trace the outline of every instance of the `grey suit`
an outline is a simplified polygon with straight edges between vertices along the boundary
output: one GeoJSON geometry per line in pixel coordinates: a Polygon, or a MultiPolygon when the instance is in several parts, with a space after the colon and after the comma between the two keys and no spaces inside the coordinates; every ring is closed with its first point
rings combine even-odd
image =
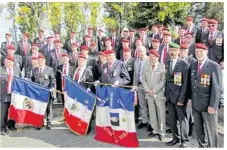
{"type": "MultiPolygon", "coordinates": [[[[139,87],[138,89],[138,93],[139,107],[139,111],[141,115],[142,124],[143,123],[147,123],[148,119],[148,114],[147,116],[148,112],[147,103],[145,99],[145,90],[143,88],[142,81],[139,81],[139,68],[141,60],[139,58],[135,60],[134,69],[134,74],[133,85],[139,87]]],[[[142,69],[144,64],[145,64],[148,58],[147,56],[146,56],[143,61],[143,66],[141,63],[141,75],[142,73],[141,78],[142,78],[143,73],[143,69],[142,69]]]]}
{"type": "MultiPolygon", "coordinates": [[[[42,73],[42,75],[40,75],[39,69],[38,67],[33,69],[32,70],[32,75],[31,79],[32,81],[41,85],[45,87],[52,88],[56,87],[56,80],[53,68],[46,66],[45,65],[42,73]]],[[[51,97],[49,97],[49,101],[48,103],[46,112],[47,116],[47,124],[51,124],[53,117],[52,106],[52,102],[51,97]]]]}
{"type": "MultiPolygon", "coordinates": [[[[8,110],[10,106],[11,98],[11,94],[8,94],[7,91],[8,78],[7,71],[5,67],[6,66],[1,66],[1,77],[0,75],[1,83],[0,97],[1,107],[1,118],[0,116],[1,122],[1,130],[6,130],[6,128],[8,117],[8,110]]],[[[21,72],[19,68],[16,66],[14,66],[13,69],[13,75],[16,76],[21,76],[21,72]]],[[[11,120],[11,124],[15,124],[14,120],[13,123],[11,120]]]]}
{"type": "Polygon", "coordinates": [[[129,83],[130,81],[130,77],[127,70],[125,65],[124,64],[124,63],[119,60],[116,59],[109,70],[109,73],[108,70],[108,63],[105,63],[103,66],[102,74],[100,78],[100,82],[103,83],[115,84],[114,83],[115,81],[119,81],[119,85],[125,85],[129,83]]]}
{"type": "Polygon", "coordinates": [[[143,69],[142,83],[145,91],[145,92],[150,90],[152,88],[155,94],[156,95],[152,96],[146,93],[145,97],[147,101],[149,110],[150,122],[151,125],[153,129],[153,132],[154,134],[165,135],[165,126],[166,122],[165,121],[166,117],[165,110],[164,91],[166,79],[165,74],[165,66],[163,63],[159,63],[159,61],[153,71],[152,69],[152,65],[149,60],[144,64],[143,69]]]}
{"type": "Polygon", "coordinates": [[[40,52],[45,56],[47,56],[48,52],[49,52],[55,49],[55,48],[54,44],[50,46],[49,51],[48,49],[48,45],[47,44],[43,46],[42,47],[39,51],[40,52]]]}
{"type": "MultiPolygon", "coordinates": [[[[24,50],[23,43],[24,42],[20,41],[19,40],[17,49],[16,54],[17,54],[23,57],[24,56],[25,56],[24,50]]],[[[29,41],[27,41],[26,54],[27,55],[31,55],[31,43],[30,45],[29,41]]]]}
{"type": "Polygon", "coordinates": [[[218,145],[218,134],[217,130],[218,116],[218,111],[217,113],[218,108],[219,100],[221,96],[221,86],[222,82],[221,75],[221,69],[219,65],[215,62],[208,59],[207,59],[204,64],[200,70],[200,72],[197,71],[198,63],[199,62],[196,62],[192,63],[191,68],[191,73],[190,77],[191,85],[191,89],[190,87],[191,93],[190,97],[192,100],[192,104],[195,126],[195,130],[196,132],[199,145],[203,147],[205,146],[205,132],[206,132],[208,140],[208,147],[217,147],[218,145]],[[215,114],[209,114],[208,112],[208,108],[209,106],[215,109],[215,114]],[[204,79],[205,77],[206,79],[207,80],[202,82],[201,77],[202,74],[204,79]],[[209,76],[209,85],[208,82],[208,74],[209,76]],[[205,127],[207,129],[204,129],[204,125],[205,127]]]}
{"type": "Polygon", "coordinates": [[[171,128],[172,133],[173,135],[173,139],[178,140],[184,141],[188,141],[188,134],[189,130],[186,109],[187,99],[186,94],[188,75],[188,71],[189,67],[188,63],[180,58],[178,58],[178,59],[173,70],[173,71],[170,72],[170,61],[167,62],[166,67],[167,73],[166,80],[167,78],[165,91],[166,101],[168,106],[169,116],[168,122],[171,128]],[[180,127],[180,134],[179,134],[177,126],[177,120],[179,121],[180,127]],[[179,106],[178,107],[177,102],[179,102],[184,105],[183,106],[179,106]]]}
{"type": "Polygon", "coordinates": [[[45,38],[44,36],[42,41],[43,42],[41,42],[39,37],[38,37],[34,39],[34,43],[37,44],[38,44],[39,49],[40,49],[46,44],[47,40],[46,36],[45,38]]]}

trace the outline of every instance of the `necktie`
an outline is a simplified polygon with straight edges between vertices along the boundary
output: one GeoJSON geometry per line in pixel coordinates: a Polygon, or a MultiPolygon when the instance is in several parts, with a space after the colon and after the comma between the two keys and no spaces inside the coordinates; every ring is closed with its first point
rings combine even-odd
{"type": "Polygon", "coordinates": [[[112,45],[110,46],[115,47],[115,37],[113,35],[112,40],[112,45]]]}
{"type": "Polygon", "coordinates": [[[187,30],[187,33],[191,32],[190,31],[189,27],[187,30]]]}
{"type": "Polygon", "coordinates": [[[152,68],[153,71],[155,67],[155,66],[153,63],[152,68]]]}
{"type": "Polygon", "coordinates": [[[110,69],[112,65],[112,63],[108,63],[108,69],[107,73],[109,74],[110,73],[110,69]]]}
{"type": "Polygon", "coordinates": [[[25,56],[27,52],[27,43],[25,42],[23,42],[24,54],[25,56]]]}
{"type": "Polygon", "coordinates": [[[197,70],[198,74],[200,72],[200,68],[202,63],[200,63],[198,62],[197,70]]]}
{"type": "Polygon", "coordinates": [[[63,72],[66,76],[67,72],[67,65],[64,65],[64,69],[63,72]]]}
{"type": "Polygon", "coordinates": [[[80,68],[78,68],[77,72],[74,77],[74,80],[77,81],[78,81],[80,72],[80,68]]]}
{"type": "Polygon", "coordinates": [[[40,68],[39,70],[40,78],[42,75],[42,68],[40,68]]]}
{"type": "Polygon", "coordinates": [[[184,43],[184,39],[182,37],[181,40],[180,44],[183,44],[184,43]]]}
{"type": "Polygon", "coordinates": [[[140,79],[140,75],[142,67],[142,60],[141,60],[139,65],[138,72],[138,83],[140,84],[141,83],[140,79]]]}
{"type": "Polygon", "coordinates": [[[11,92],[12,81],[13,79],[12,68],[9,68],[8,78],[7,89],[7,94],[10,94],[11,92]]]}
{"type": "Polygon", "coordinates": [[[209,42],[210,45],[212,45],[213,35],[213,33],[210,33],[210,37],[208,42],[209,42]]]}
{"type": "Polygon", "coordinates": [[[163,56],[163,63],[167,62],[166,61],[167,51],[167,45],[165,45],[163,51],[164,49],[163,56]]]}

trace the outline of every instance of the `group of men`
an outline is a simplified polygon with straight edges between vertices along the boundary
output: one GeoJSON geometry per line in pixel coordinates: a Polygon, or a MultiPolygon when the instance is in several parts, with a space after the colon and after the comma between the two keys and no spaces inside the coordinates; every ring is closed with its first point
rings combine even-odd
{"type": "MultiPolygon", "coordinates": [[[[87,28],[87,33],[82,42],[79,43],[75,32],[72,32],[70,38],[63,43],[58,32],[54,37],[50,36],[45,38],[43,29],[39,29],[39,37],[35,38],[31,44],[26,33],[22,35],[22,39],[18,43],[13,42],[9,33],[6,34],[6,41],[1,44],[1,81],[2,85],[1,92],[1,135],[7,134],[7,129],[16,130],[15,125],[15,121],[7,119],[9,105],[11,98],[11,85],[13,76],[21,76],[26,79],[50,88],[56,88],[62,92],[64,89],[64,80],[62,80],[64,75],[69,76],[88,90],[95,92],[95,87],[100,83],[105,83],[110,84],[114,87],[121,85],[125,85],[132,86],[132,89],[137,91],[138,95],[138,104],[135,108],[135,120],[138,124],[137,128],[140,129],[146,127],[152,132],[147,136],[152,137],[158,136],[161,142],[165,139],[167,124],[170,128],[174,139],[166,143],[169,146],[181,143],[180,147],[188,147],[189,136],[195,131],[198,141],[200,147],[217,147],[217,111],[220,99],[222,98],[223,90],[221,69],[224,69],[224,47],[223,43],[224,35],[218,29],[218,22],[214,19],[202,18],[202,29],[198,29],[193,22],[193,17],[186,17],[186,28],[181,27],[178,32],[179,38],[173,39],[171,34],[167,28],[162,25],[152,25],[152,34],[148,35],[148,28],[142,28],[138,30],[139,36],[135,36],[136,30],[132,29],[123,31],[122,36],[117,36],[117,31],[114,29],[109,37],[104,37],[102,28],[98,30],[98,35],[94,36],[92,27],[87,28]],[[205,134],[209,142],[206,144],[205,134]],[[94,82],[94,84],[89,84],[86,82],[94,82]],[[166,115],[166,107],[168,111],[166,115]]],[[[52,113],[52,102],[61,99],[64,104],[64,98],[62,94],[52,92],[47,109],[47,122],[46,129],[51,129],[52,113]]],[[[92,130],[90,124],[88,133],[92,130]]]]}

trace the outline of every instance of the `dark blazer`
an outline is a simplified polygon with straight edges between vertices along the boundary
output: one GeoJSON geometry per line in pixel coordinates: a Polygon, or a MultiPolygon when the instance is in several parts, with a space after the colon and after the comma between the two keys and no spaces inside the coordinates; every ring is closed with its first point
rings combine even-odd
{"type": "Polygon", "coordinates": [[[96,40],[98,51],[104,50],[103,49],[105,46],[105,41],[106,37],[102,36],[102,37],[100,40],[99,38],[97,35],[96,40]]]}
{"type": "MultiPolygon", "coordinates": [[[[89,68],[85,68],[85,69],[81,76],[77,82],[82,85],[82,86],[86,88],[90,88],[91,86],[91,84],[87,84],[83,82],[93,82],[94,81],[92,72],[89,68]]],[[[76,69],[73,75],[73,78],[75,81],[74,77],[76,73],[77,70],[76,69]]]]}
{"type": "MultiPolygon", "coordinates": [[[[129,59],[125,65],[130,77],[130,82],[126,85],[133,85],[133,81],[134,71],[134,67],[135,61],[136,59],[131,57],[130,59],[129,57],[129,59]]],[[[121,59],[122,62],[125,62],[123,61],[125,60],[121,59]]]]}
{"type": "Polygon", "coordinates": [[[75,56],[74,57],[73,52],[69,53],[70,60],[69,61],[70,65],[75,67],[76,69],[78,65],[78,61],[77,63],[78,59],[78,53],[79,53],[77,50],[77,55],[75,56]]]}
{"type": "Polygon", "coordinates": [[[134,36],[132,43],[131,45],[130,42],[130,36],[129,39],[129,47],[131,50],[135,50],[136,48],[136,37],[134,36]]]}
{"type": "Polygon", "coordinates": [[[40,52],[45,56],[47,56],[47,54],[50,50],[51,51],[55,49],[54,43],[48,52],[48,45],[47,44],[45,45],[41,48],[39,52],[40,52]]]}
{"type": "MultiPolygon", "coordinates": [[[[24,56],[25,56],[24,52],[23,43],[24,42],[20,41],[18,43],[16,54],[17,54],[23,57],[24,56]]],[[[30,45],[29,41],[27,41],[27,46],[26,50],[27,54],[26,52],[27,55],[31,55],[31,43],[30,45]]]]}
{"type": "MultiPolygon", "coordinates": [[[[164,44],[162,45],[160,45],[158,53],[159,53],[160,57],[159,58],[159,62],[161,62],[162,57],[162,53],[164,53],[164,44]]],[[[170,59],[169,53],[168,52],[168,48],[167,50],[167,55],[166,53],[167,57],[166,55],[166,60],[167,61],[163,62],[166,66],[166,64],[170,59]]]]}
{"type": "Polygon", "coordinates": [[[48,66],[44,66],[43,73],[42,71],[42,76],[40,76],[39,68],[37,67],[33,69],[32,70],[32,75],[31,79],[32,81],[41,85],[45,87],[52,88],[54,88],[56,85],[56,80],[53,68],[52,68],[48,66]]]}
{"type": "MultiPolygon", "coordinates": [[[[2,56],[6,56],[7,54],[7,41],[3,42],[1,44],[1,54],[2,56]]],[[[10,41],[9,45],[10,43],[10,45],[16,47],[14,48],[18,48],[15,46],[17,46],[15,42],[14,41],[10,41]]]]}
{"type": "Polygon", "coordinates": [[[47,40],[46,36],[45,38],[44,36],[42,41],[43,42],[41,42],[39,37],[38,37],[34,39],[34,43],[37,44],[38,44],[39,49],[40,49],[46,44],[47,40]]]}
{"type": "Polygon", "coordinates": [[[197,111],[203,112],[207,112],[208,106],[210,106],[214,108],[216,111],[218,108],[219,102],[221,95],[221,90],[222,92],[221,86],[222,88],[221,70],[220,66],[215,62],[209,59],[208,58],[200,70],[200,72],[197,72],[198,61],[197,63],[197,61],[193,63],[192,62],[191,69],[192,70],[190,76],[191,86],[190,91],[191,89],[191,93],[189,98],[192,99],[192,107],[197,111]],[[201,75],[204,74],[205,74],[210,76],[210,80],[209,85],[207,83],[204,87],[204,84],[201,84],[201,75]]]}
{"type": "Polygon", "coordinates": [[[208,58],[218,63],[219,65],[224,59],[224,34],[219,31],[216,31],[215,36],[214,34],[213,39],[211,45],[209,43],[209,31],[208,33],[203,35],[202,38],[202,43],[203,43],[207,46],[209,50],[208,54],[208,58]]]}
{"type": "Polygon", "coordinates": [[[190,56],[194,56],[192,57],[196,58],[195,53],[195,43],[191,43],[188,48],[188,55],[190,56]]]}
{"type": "Polygon", "coordinates": [[[94,72],[93,73],[94,77],[94,81],[99,80],[100,76],[101,78],[102,72],[101,63],[99,60],[95,66],[94,72]]]}
{"type": "MultiPolygon", "coordinates": [[[[67,40],[66,40],[64,44],[63,49],[67,50],[67,53],[71,53],[72,51],[72,45],[71,38],[67,40]]],[[[75,39],[76,41],[74,42],[78,42],[77,39],[75,39]]]]}
{"type": "Polygon", "coordinates": [[[174,104],[178,104],[176,103],[179,102],[185,104],[187,103],[187,99],[186,95],[187,89],[188,71],[189,67],[188,63],[184,60],[180,58],[178,58],[177,62],[174,68],[172,73],[170,73],[170,67],[169,69],[170,64],[170,60],[167,62],[166,67],[167,72],[166,75],[166,86],[165,93],[166,101],[168,101],[174,104]],[[181,80],[180,85],[178,85],[174,83],[174,79],[175,73],[181,73],[181,80]]]}
{"type": "Polygon", "coordinates": [[[112,66],[111,67],[109,73],[107,72],[108,70],[108,63],[107,63],[103,65],[103,69],[102,74],[100,79],[101,81],[101,83],[107,83],[114,84],[114,82],[118,80],[120,85],[125,85],[129,83],[130,81],[130,77],[125,65],[124,64],[122,61],[116,59],[112,66]]]}
{"type": "Polygon", "coordinates": [[[197,43],[202,43],[202,39],[201,41],[203,35],[208,33],[208,29],[205,30],[203,34],[202,32],[202,28],[201,27],[198,31],[197,29],[196,42],[197,43]]]}
{"type": "MultiPolygon", "coordinates": [[[[0,97],[0,101],[5,102],[10,102],[11,100],[11,94],[7,94],[7,90],[8,78],[7,71],[5,67],[6,66],[2,66],[0,67],[1,69],[0,76],[1,84],[0,97]]],[[[13,75],[16,76],[21,77],[21,70],[16,66],[14,66],[13,69],[13,75]]]]}
{"type": "MultiPolygon", "coordinates": [[[[116,35],[114,48],[117,48],[118,49],[121,43],[121,38],[120,38],[116,35]]],[[[110,41],[112,41],[113,36],[108,37],[112,40],[110,41]]]]}
{"type": "Polygon", "coordinates": [[[159,41],[161,39],[159,34],[157,34],[159,33],[155,34],[154,38],[153,37],[153,33],[152,33],[148,36],[152,39],[158,39],[159,41]]]}

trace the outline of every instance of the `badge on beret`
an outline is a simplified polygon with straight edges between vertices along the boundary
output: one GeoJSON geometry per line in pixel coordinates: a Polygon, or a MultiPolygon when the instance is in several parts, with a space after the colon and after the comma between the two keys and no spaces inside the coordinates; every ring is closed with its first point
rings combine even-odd
{"type": "Polygon", "coordinates": [[[116,71],[118,70],[114,70],[113,73],[113,77],[116,77],[118,72],[116,71]]]}
{"type": "Polygon", "coordinates": [[[48,79],[48,75],[46,73],[44,76],[45,81],[46,80],[48,79]]]}

